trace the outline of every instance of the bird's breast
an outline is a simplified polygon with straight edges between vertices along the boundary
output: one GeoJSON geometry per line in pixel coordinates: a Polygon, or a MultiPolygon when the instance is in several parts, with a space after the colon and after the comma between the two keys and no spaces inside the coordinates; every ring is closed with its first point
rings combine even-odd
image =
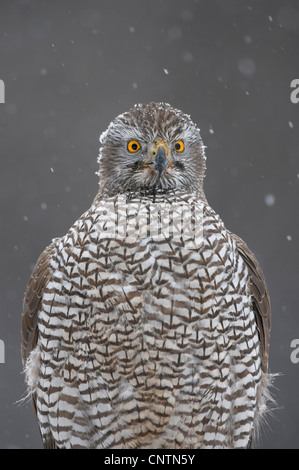
{"type": "Polygon", "coordinates": [[[39,327],[42,352],[43,375],[48,382],[53,376],[63,384],[89,383],[83,391],[84,399],[94,401],[94,395],[99,394],[101,416],[109,414],[123,430],[119,437],[120,442],[128,431],[140,441],[140,445],[159,445],[162,432],[165,447],[175,438],[184,439],[185,425],[194,429],[189,437],[199,433],[206,402],[218,400],[219,382],[226,390],[231,368],[231,350],[236,358],[236,350],[245,352],[252,335],[252,318],[249,299],[246,292],[246,271],[243,278],[237,278],[236,257],[234,246],[220,219],[206,204],[192,198],[182,201],[190,207],[172,205],[173,201],[158,200],[158,205],[144,201],[117,202],[107,201],[83,216],[62,240],[57,253],[52,260],[53,277],[44,294],[39,327]],[[178,421],[182,415],[185,420],[178,434],[178,421]]]}

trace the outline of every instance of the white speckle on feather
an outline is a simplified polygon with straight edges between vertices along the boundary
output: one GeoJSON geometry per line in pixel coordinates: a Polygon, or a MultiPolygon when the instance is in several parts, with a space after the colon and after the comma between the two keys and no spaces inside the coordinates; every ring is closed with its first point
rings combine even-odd
{"type": "Polygon", "coordinates": [[[292,241],[292,236],[291,235],[287,235],[287,237],[286,237],[288,241],[292,241]]]}
{"type": "Polygon", "coordinates": [[[165,68],[163,69],[165,74],[168,75],[169,74],[169,70],[165,68]]]}
{"type": "Polygon", "coordinates": [[[40,351],[39,346],[36,346],[32,351],[29,356],[26,363],[24,372],[25,372],[26,379],[30,393],[34,393],[36,389],[38,381],[40,369],[40,351]]]}

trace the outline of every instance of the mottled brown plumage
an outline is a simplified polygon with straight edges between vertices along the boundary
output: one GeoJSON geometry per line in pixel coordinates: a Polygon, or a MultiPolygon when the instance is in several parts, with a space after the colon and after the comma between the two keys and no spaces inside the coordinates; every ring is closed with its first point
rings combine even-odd
{"type": "Polygon", "coordinates": [[[253,307],[256,317],[261,345],[262,368],[265,374],[268,370],[269,350],[270,342],[271,320],[271,311],[270,300],[264,276],[259,264],[256,258],[242,239],[231,232],[231,236],[235,239],[238,250],[245,262],[249,272],[250,280],[249,289],[253,307]]]}
{"type": "Polygon", "coordinates": [[[34,403],[44,445],[48,448],[133,448],[242,448],[250,446],[261,419],[267,410],[269,377],[268,364],[270,325],[270,302],[263,274],[256,259],[243,240],[226,229],[218,215],[208,205],[203,190],[205,155],[199,131],[188,116],[168,105],[152,103],[138,106],[116,118],[101,137],[99,192],[89,210],[79,218],[64,237],[57,239],[41,254],[27,287],[22,320],[22,354],[28,388],[34,403]]]}

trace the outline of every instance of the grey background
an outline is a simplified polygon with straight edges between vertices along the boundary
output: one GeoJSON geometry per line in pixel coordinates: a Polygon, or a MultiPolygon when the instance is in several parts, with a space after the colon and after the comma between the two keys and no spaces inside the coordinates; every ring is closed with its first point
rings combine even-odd
{"type": "Polygon", "coordinates": [[[5,341],[6,362],[0,365],[0,448],[41,448],[41,442],[31,405],[16,403],[26,395],[20,357],[20,322],[23,296],[30,273],[41,251],[57,236],[63,235],[74,221],[88,208],[97,190],[97,171],[98,137],[116,115],[127,110],[137,102],[166,101],[188,113],[199,125],[207,150],[206,194],[211,205],[221,216],[228,228],[243,237],[257,256],[263,268],[271,295],[273,318],[270,370],[282,374],[275,381],[276,410],[263,428],[259,446],[269,448],[299,448],[299,442],[299,364],[291,364],[291,340],[299,337],[298,304],[298,270],[299,106],[290,102],[290,82],[299,76],[299,0],[170,0],[160,1],[108,0],[63,1],[0,0],[0,77],[6,84],[6,104],[0,104],[1,279],[0,288],[0,338],[5,341]]]}

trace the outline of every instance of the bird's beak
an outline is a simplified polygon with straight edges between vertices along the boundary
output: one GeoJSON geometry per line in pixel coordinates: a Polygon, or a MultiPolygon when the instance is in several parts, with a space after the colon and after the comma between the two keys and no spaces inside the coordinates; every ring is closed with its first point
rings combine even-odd
{"type": "Polygon", "coordinates": [[[168,151],[166,144],[164,142],[158,141],[156,145],[155,146],[153,154],[154,155],[149,163],[154,170],[158,171],[159,177],[160,177],[162,173],[167,167],[169,162],[168,161],[167,155],[168,151]]]}
{"type": "Polygon", "coordinates": [[[168,161],[166,155],[165,149],[164,146],[159,146],[155,155],[152,159],[151,161],[152,167],[153,169],[158,171],[160,177],[162,173],[168,165],[168,161]]]}

